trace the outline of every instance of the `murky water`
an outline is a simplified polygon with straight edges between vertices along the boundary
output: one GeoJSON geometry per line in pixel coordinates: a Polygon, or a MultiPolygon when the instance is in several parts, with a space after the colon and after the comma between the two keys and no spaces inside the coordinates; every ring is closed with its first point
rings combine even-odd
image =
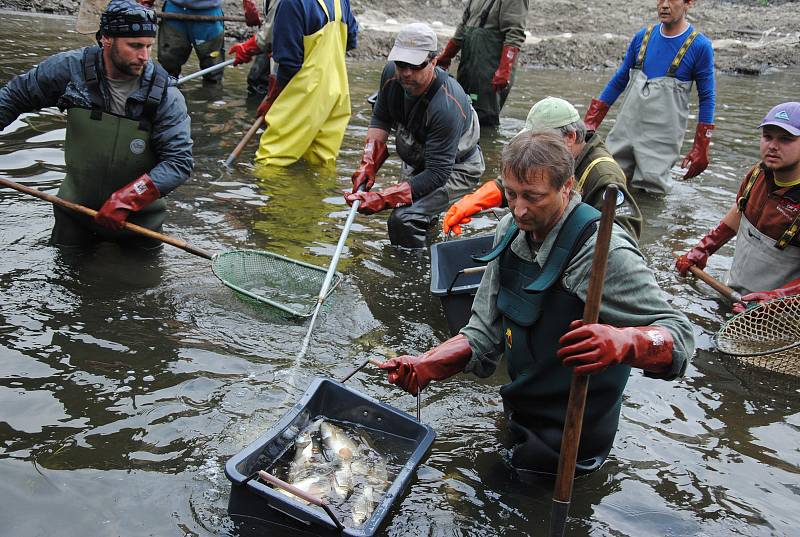
{"type": "MultiPolygon", "coordinates": [[[[134,256],[109,246],[82,255],[60,252],[47,244],[53,220],[49,204],[3,189],[0,196],[0,514],[4,535],[238,535],[226,512],[229,485],[223,473],[224,462],[285,414],[314,376],[338,378],[364,357],[423,351],[447,336],[439,302],[428,290],[428,254],[401,253],[388,246],[384,216],[357,217],[339,268],[347,277],[331,298],[299,371],[292,364],[307,327],[236,296],[213,276],[208,261],[167,246],[154,257],[134,256]]],[[[570,535],[796,535],[800,517],[800,406],[796,382],[743,369],[716,354],[701,349],[683,380],[669,384],[632,375],[612,456],[602,470],[575,483],[570,535]]],[[[172,194],[166,232],[212,252],[243,248],[267,250],[327,268],[348,211],[340,195],[359,159],[369,116],[364,98],[376,87],[381,64],[349,65],[354,111],[336,173],[321,174],[302,165],[256,178],[245,157],[231,173],[219,167],[252,121],[256,103],[244,99],[246,69],[227,69],[224,88],[208,89],[193,81],[184,90],[193,120],[196,166],[192,180],[172,194]]],[[[382,530],[383,535],[544,535],[549,518],[552,488],[518,485],[501,464],[501,404],[497,388],[507,380],[501,371],[486,381],[465,375],[431,386],[424,395],[421,417],[439,433],[434,448],[382,530]]],[[[758,158],[756,124],[774,103],[796,98],[800,73],[753,78],[719,76],[718,114],[711,165],[701,179],[679,184],[667,198],[639,200],[647,219],[642,245],[667,296],[692,317],[700,349],[711,348],[711,336],[729,310],[707,287],[677,278],[672,269],[672,250],[684,250],[721,218],[747,168],[758,158]]],[[[0,134],[0,175],[54,193],[64,173],[64,117],[54,110],[26,115],[0,134]]],[[[610,72],[523,71],[506,109],[500,131],[483,137],[489,177],[497,173],[500,147],[521,128],[530,103],[549,94],[586,104],[606,82],[610,72]]],[[[69,32],[70,20],[4,16],[0,25],[0,83],[50,54],[89,43],[88,38],[69,32]]],[[[361,392],[413,413],[415,400],[387,383],[383,374],[369,368],[348,382],[361,392]]],[[[730,262],[731,247],[712,257],[709,270],[719,277],[730,262]]],[[[396,177],[400,163],[393,155],[379,177],[396,177]]],[[[469,233],[494,225],[490,218],[478,218],[469,233]]]]}

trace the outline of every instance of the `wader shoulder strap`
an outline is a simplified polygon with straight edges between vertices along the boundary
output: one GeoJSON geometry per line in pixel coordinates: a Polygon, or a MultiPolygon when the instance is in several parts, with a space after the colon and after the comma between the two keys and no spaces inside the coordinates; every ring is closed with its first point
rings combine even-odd
{"type": "Polygon", "coordinates": [[[441,88],[449,76],[447,71],[439,70],[434,78],[425,94],[417,101],[409,115],[407,127],[414,135],[415,139],[420,142],[424,141],[425,122],[424,118],[430,103],[441,88]]]}
{"type": "Polygon", "coordinates": [[[143,111],[139,123],[140,130],[149,131],[155,119],[158,107],[166,94],[169,84],[169,76],[165,69],[158,64],[154,64],[154,71],[143,106],[143,111]]]}
{"type": "Polygon", "coordinates": [[[737,198],[737,208],[739,213],[743,215],[753,187],[755,183],[761,176],[763,172],[760,162],[753,166],[753,167],[748,174],[746,185],[741,197],[737,198]]]}
{"type": "Polygon", "coordinates": [[[800,214],[798,214],[793,221],[778,240],[774,246],[780,250],[784,249],[790,244],[797,234],[800,227],[800,214]]]}
{"type": "Polygon", "coordinates": [[[606,162],[613,163],[618,165],[615,160],[611,157],[607,156],[602,156],[592,160],[581,176],[578,183],[577,191],[582,194],[583,186],[588,176],[594,167],[598,164],[602,162],[606,162]]]}
{"type": "Polygon", "coordinates": [[[654,25],[649,25],[647,29],[644,36],[634,67],[634,69],[638,69],[641,70],[643,65],[647,48],[652,32],[654,28],[654,25]]]}
{"type": "Polygon", "coordinates": [[[503,237],[493,249],[486,254],[479,256],[473,255],[472,259],[477,262],[482,263],[487,263],[499,257],[507,248],[516,237],[519,231],[516,223],[512,221],[511,224],[503,237]]]}
{"type": "Polygon", "coordinates": [[[479,27],[483,28],[485,25],[495,2],[495,0],[491,0],[486,6],[484,10],[481,15],[479,22],[479,27]]]}
{"type": "Polygon", "coordinates": [[[105,104],[103,96],[100,87],[102,80],[100,73],[100,56],[103,50],[98,46],[84,48],[83,59],[83,75],[92,105],[91,116],[92,120],[100,120],[105,104]]]}
{"type": "Polygon", "coordinates": [[[570,214],[561,229],[540,273],[533,282],[524,288],[525,292],[534,293],[543,292],[551,287],[562,275],[567,265],[577,252],[578,248],[583,245],[596,230],[596,222],[600,219],[601,213],[593,207],[581,202],[570,214]]]}
{"type": "MultiPolygon", "coordinates": [[[[740,214],[744,214],[745,209],[753,187],[756,182],[763,174],[763,170],[759,161],[751,170],[748,175],[746,184],[742,195],[737,200],[737,209],[740,214]]],[[[785,249],[797,235],[800,228],[800,213],[786,229],[773,246],[781,250],[785,249]]],[[[797,203],[800,202],[800,188],[793,188],[787,193],[786,197],[797,203]]]]}
{"type": "Polygon", "coordinates": [[[677,70],[686,53],[693,42],[699,34],[698,30],[694,30],[687,38],[682,45],[678,51],[669,68],[666,76],[674,78],[677,70]]]}

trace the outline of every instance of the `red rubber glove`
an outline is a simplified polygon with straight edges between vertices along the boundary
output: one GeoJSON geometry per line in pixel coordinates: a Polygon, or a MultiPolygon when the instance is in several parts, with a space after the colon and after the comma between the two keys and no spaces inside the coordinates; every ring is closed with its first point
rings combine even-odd
{"type": "Polygon", "coordinates": [[[599,127],[602,121],[608,112],[610,107],[608,104],[598,99],[592,99],[589,107],[583,119],[586,126],[587,131],[596,131],[599,127]]]}
{"type": "Polygon", "coordinates": [[[483,184],[478,190],[471,194],[465,196],[450,207],[445,216],[443,223],[443,231],[446,236],[451,231],[456,235],[462,234],[461,225],[469,223],[473,214],[486,209],[501,206],[503,197],[501,192],[495,181],[490,181],[483,184]]]}
{"type": "Polygon", "coordinates": [[[260,26],[261,22],[258,10],[253,0],[243,0],[243,10],[247,26],[260,26]]]}
{"type": "Polygon", "coordinates": [[[283,89],[283,86],[279,84],[275,76],[269,74],[268,92],[267,94],[257,108],[256,117],[265,117],[267,113],[283,89]]]}
{"type": "Polygon", "coordinates": [[[800,295],[800,277],[781,287],[768,291],[755,292],[742,296],[742,302],[735,303],[732,309],[734,313],[740,313],[746,310],[747,303],[752,302],[759,304],[775,299],[789,296],[800,295]]]}
{"type": "Polygon", "coordinates": [[[138,0],[138,3],[143,6],[149,9],[154,9],[154,0],[138,0]]]}
{"type": "Polygon", "coordinates": [[[117,231],[121,230],[130,212],[139,211],[154,201],[160,198],[160,192],[147,173],[111,194],[94,217],[96,223],[112,230],[117,231]]]}
{"type": "Polygon", "coordinates": [[[351,178],[353,185],[352,193],[356,193],[362,185],[365,185],[364,191],[369,191],[374,184],[377,171],[378,171],[388,157],[388,148],[384,142],[376,139],[368,139],[365,144],[363,155],[359,167],[353,174],[351,178]]]}
{"type": "Polygon", "coordinates": [[[232,45],[227,54],[235,54],[235,58],[234,65],[238,65],[251,62],[254,56],[262,52],[256,41],[256,36],[251,36],[250,38],[243,42],[232,45]]]}
{"type": "Polygon", "coordinates": [[[712,230],[704,237],[691,249],[685,254],[679,257],[676,261],[675,267],[681,276],[686,276],[687,272],[691,266],[696,266],[701,269],[705,268],[709,256],[714,253],[732,238],[736,235],[735,231],[722,221],[718,226],[712,230]]]}
{"type": "Polygon", "coordinates": [[[599,373],[611,366],[622,363],[651,372],[660,373],[666,371],[672,363],[673,339],[671,333],[663,327],[653,325],[649,326],[618,328],[603,324],[585,324],[581,319],[570,323],[570,330],[559,339],[562,348],[557,351],[557,356],[565,366],[574,366],[574,374],[585,375],[599,373]]]}
{"type": "Polygon", "coordinates": [[[709,162],[709,146],[714,126],[713,124],[697,123],[693,146],[682,162],[681,167],[689,169],[682,179],[688,179],[696,176],[703,172],[707,167],[709,162]]]}
{"type": "Polygon", "coordinates": [[[431,380],[444,380],[462,371],[472,356],[472,350],[466,337],[462,334],[458,334],[419,356],[401,356],[382,363],[379,367],[387,371],[389,382],[398,386],[413,395],[424,389],[431,380]]]}
{"type": "Polygon", "coordinates": [[[436,65],[444,70],[448,70],[452,60],[460,50],[462,45],[461,42],[451,38],[447,43],[441,54],[436,57],[436,65]]]}
{"type": "Polygon", "coordinates": [[[492,83],[493,89],[496,93],[504,90],[510,82],[510,77],[514,63],[520,51],[520,49],[516,47],[504,44],[501,55],[499,65],[492,79],[492,83]]]}
{"type": "Polygon", "coordinates": [[[402,182],[386,188],[368,192],[345,193],[344,197],[348,205],[352,206],[353,202],[357,200],[361,202],[358,208],[358,212],[367,215],[373,214],[388,209],[412,204],[412,190],[409,182],[402,182]]]}

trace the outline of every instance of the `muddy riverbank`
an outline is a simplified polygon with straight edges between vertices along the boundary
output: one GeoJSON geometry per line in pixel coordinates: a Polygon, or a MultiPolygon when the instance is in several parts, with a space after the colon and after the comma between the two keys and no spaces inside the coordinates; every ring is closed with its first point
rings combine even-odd
{"type": "MultiPolygon", "coordinates": [[[[528,39],[520,57],[521,64],[532,67],[549,67],[590,70],[615,68],[620,62],[632,35],[643,25],[655,20],[655,2],[648,0],[583,2],[575,0],[531,0],[526,24],[528,39]]],[[[800,18],[800,1],[787,1],[740,0],[736,1],[699,1],[690,11],[690,21],[714,41],[717,68],[722,71],[749,74],[756,74],[797,65],[800,57],[800,35],[796,23],[800,18]]],[[[415,20],[424,21],[434,25],[443,40],[453,34],[454,27],[461,16],[465,4],[460,0],[352,0],[352,6],[362,27],[358,49],[349,54],[354,58],[366,60],[384,58],[391,46],[394,33],[402,24],[415,20]]],[[[80,2],[76,0],[0,0],[0,9],[73,15],[77,13],[80,2]]],[[[247,36],[253,31],[243,24],[231,23],[227,26],[228,37],[233,41],[247,36]]],[[[241,15],[241,1],[225,0],[226,12],[232,15],[241,15]]]]}

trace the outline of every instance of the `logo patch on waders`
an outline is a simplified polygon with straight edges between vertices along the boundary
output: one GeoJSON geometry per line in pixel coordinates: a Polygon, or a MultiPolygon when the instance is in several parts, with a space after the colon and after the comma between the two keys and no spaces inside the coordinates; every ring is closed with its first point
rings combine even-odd
{"type": "Polygon", "coordinates": [[[513,340],[512,336],[512,332],[511,328],[507,328],[505,333],[506,343],[507,346],[510,350],[512,347],[513,340]]]}
{"type": "Polygon", "coordinates": [[[129,148],[132,153],[138,155],[142,154],[145,150],[146,146],[146,142],[141,139],[133,139],[130,143],[129,148]]]}

